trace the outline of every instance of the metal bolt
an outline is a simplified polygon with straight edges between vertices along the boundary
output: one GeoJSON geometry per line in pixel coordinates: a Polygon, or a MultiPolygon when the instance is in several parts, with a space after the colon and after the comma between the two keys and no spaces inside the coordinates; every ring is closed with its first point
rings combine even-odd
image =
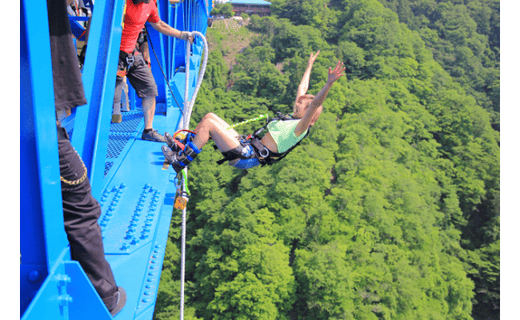
{"type": "Polygon", "coordinates": [[[36,270],[31,271],[28,275],[28,280],[32,282],[36,282],[38,281],[40,277],[40,273],[36,270]]]}
{"type": "Polygon", "coordinates": [[[62,306],[64,306],[70,303],[72,303],[73,300],[71,296],[67,294],[63,295],[58,296],[59,304],[62,306]]]}
{"type": "Polygon", "coordinates": [[[57,279],[58,281],[60,286],[64,286],[71,281],[71,279],[68,275],[64,274],[66,275],[58,275],[57,279]]]}

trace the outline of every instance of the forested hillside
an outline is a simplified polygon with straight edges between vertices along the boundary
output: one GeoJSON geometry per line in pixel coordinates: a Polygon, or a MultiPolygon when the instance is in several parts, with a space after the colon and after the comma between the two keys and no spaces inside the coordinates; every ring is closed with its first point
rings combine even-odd
{"type": "Polygon", "coordinates": [[[476,99],[478,104],[491,113],[492,124],[495,129],[500,130],[500,0],[451,0],[447,1],[431,0],[380,0],[380,2],[398,14],[400,22],[405,23],[410,29],[418,32],[428,48],[433,52],[435,60],[439,62],[444,69],[449,72],[453,79],[460,83],[468,93],[476,99]]]}
{"type": "MultiPolygon", "coordinates": [[[[500,169],[499,138],[489,111],[498,111],[498,90],[488,96],[489,90],[470,81],[499,69],[496,55],[493,65],[472,69],[462,62],[452,69],[438,56],[438,46],[455,51],[461,48],[446,33],[454,28],[452,18],[429,19],[446,13],[442,6],[491,7],[488,18],[497,14],[496,1],[387,1],[367,0],[271,0],[273,16],[264,18],[253,16],[248,26],[239,29],[240,38],[252,38],[247,48],[240,53],[230,71],[223,56],[231,54],[224,44],[238,36],[209,28],[210,54],[206,75],[194,109],[191,128],[209,111],[233,123],[278,111],[289,113],[310,53],[321,50],[312,70],[309,93],[316,94],[326,81],[328,68],[344,60],[348,73],[333,86],[325,102],[323,114],[302,144],[278,164],[242,171],[214,162],[222,157],[209,143],[190,167],[190,199],[188,206],[185,319],[500,319],[500,169]],[[414,9],[427,3],[431,11],[427,21],[414,9]],[[427,33],[436,34],[436,43],[424,38],[427,33]],[[465,72],[453,74],[455,67],[465,72]]],[[[172,222],[154,319],[178,319],[180,280],[180,212],[175,211],[172,222]]],[[[499,42],[491,35],[493,27],[478,25],[475,37],[498,54],[499,42]]],[[[246,134],[262,124],[255,122],[236,128],[246,134]]],[[[474,9],[468,17],[479,16],[474,9]]]]}

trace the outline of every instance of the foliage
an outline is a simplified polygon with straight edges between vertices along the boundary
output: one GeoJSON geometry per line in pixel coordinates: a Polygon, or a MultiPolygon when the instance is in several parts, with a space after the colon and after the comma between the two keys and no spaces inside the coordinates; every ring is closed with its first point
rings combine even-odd
{"type": "MultiPolygon", "coordinates": [[[[274,16],[261,18],[253,15],[246,30],[259,34],[246,49],[238,53],[231,71],[222,60],[226,49],[219,45],[221,34],[217,31],[208,32],[211,49],[206,77],[198,96],[191,123],[192,128],[207,112],[214,112],[230,124],[257,117],[260,113],[289,112],[310,53],[321,49],[311,75],[309,93],[316,94],[326,81],[327,69],[341,59],[347,68],[347,77],[335,83],[325,101],[323,112],[308,138],[282,161],[274,165],[243,171],[215,163],[222,155],[209,144],[190,167],[191,200],[188,204],[187,305],[191,318],[212,319],[498,319],[500,312],[500,224],[499,135],[491,126],[490,114],[462,79],[470,74],[480,77],[485,70],[479,67],[461,77],[453,76],[455,62],[448,68],[440,57],[449,51],[437,52],[433,43],[448,48],[458,38],[457,55],[470,54],[462,47],[470,45],[474,57],[491,42],[478,32],[494,32],[493,1],[466,1],[466,9],[459,7],[463,1],[411,1],[341,0],[327,1],[271,0],[274,16]]],[[[174,217],[157,300],[156,319],[174,319],[178,287],[179,221],[174,217]]],[[[247,134],[262,125],[257,121],[237,128],[238,133],[247,134]]]]}
{"type": "Polygon", "coordinates": [[[225,17],[225,18],[229,18],[235,15],[234,14],[234,13],[232,5],[229,3],[225,3],[223,4],[219,4],[215,5],[211,12],[209,13],[213,16],[217,16],[221,15],[225,17]]]}
{"type": "Polygon", "coordinates": [[[500,126],[499,112],[500,112],[500,6],[499,0],[479,0],[465,1],[451,0],[447,1],[433,0],[379,0],[387,7],[398,14],[400,21],[404,23],[412,30],[419,32],[427,47],[432,50],[434,57],[453,78],[463,86],[466,91],[476,99],[478,104],[491,113],[491,121],[494,128],[499,130],[500,126]]]}

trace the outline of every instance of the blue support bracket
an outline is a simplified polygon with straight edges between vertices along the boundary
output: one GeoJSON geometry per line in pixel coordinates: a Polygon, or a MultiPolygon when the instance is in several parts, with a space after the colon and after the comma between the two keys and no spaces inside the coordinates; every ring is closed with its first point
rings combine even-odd
{"type": "Polygon", "coordinates": [[[60,262],[49,274],[25,312],[21,318],[21,320],[39,320],[44,319],[65,320],[69,320],[69,303],[72,302],[72,298],[66,293],[66,286],[70,279],[65,273],[64,266],[60,262]]]}
{"type": "MultiPolygon", "coordinates": [[[[81,267],[77,261],[63,261],[56,266],[51,272],[47,278],[22,317],[21,320],[67,320],[71,319],[80,320],[110,320],[112,317],[81,267]]],[[[69,250],[65,250],[62,255],[70,255],[69,250]]]]}
{"type": "Polygon", "coordinates": [[[90,281],[78,262],[74,261],[67,261],[63,263],[65,276],[71,281],[67,283],[66,294],[69,296],[71,300],[68,304],[68,310],[71,316],[71,319],[80,320],[89,320],[93,319],[100,320],[109,320],[113,318],[90,281]]]}

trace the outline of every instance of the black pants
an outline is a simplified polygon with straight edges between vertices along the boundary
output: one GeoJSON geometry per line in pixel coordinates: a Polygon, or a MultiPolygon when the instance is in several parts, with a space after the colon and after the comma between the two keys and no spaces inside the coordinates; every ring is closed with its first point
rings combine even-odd
{"type": "MultiPolygon", "coordinates": [[[[105,258],[101,232],[97,221],[101,214],[101,208],[97,201],[91,194],[90,182],[87,176],[81,183],[73,185],[61,181],[65,231],[70,244],[71,258],[79,262],[105,304],[109,309],[115,305],[117,286],[110,266],[105,258]]],[[[84,175],[85,169],[79,156],[70,143],[68,135],[64,128],[58,125],[58,138],[60,173],[63,178],[69,181],[76,181],[84,175]]]]}

